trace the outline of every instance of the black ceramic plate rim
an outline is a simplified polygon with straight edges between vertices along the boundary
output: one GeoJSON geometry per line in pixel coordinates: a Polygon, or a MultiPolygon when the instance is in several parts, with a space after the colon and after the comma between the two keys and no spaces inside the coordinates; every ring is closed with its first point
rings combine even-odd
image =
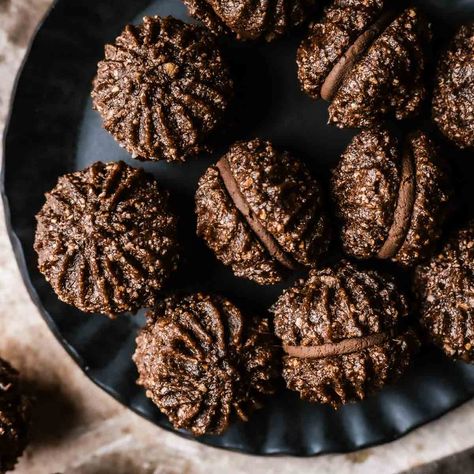
{"type": "Polygon", "coordinates": [[[440,410],[437,415],[428,417],[422,422],[416,423],[402,431],[391,436],[382,436],[372,442],[362,443],[349,442],[344,449],[321,448],[313,451],[303,450],[297,452],[281,449],[277,452],[263,452],[236,447],[228,447],[216,445],[211,445],[199,437],[195,437],[182,430],[176,430],[171,427],[157,425],[148,419],[146,415],[139,410],[127,405],[121,395],[114,390],[102,383],[91,374],[86,363],[62,335],[49,313],[40,302],[38,295],[30,278],[21,244],[12,226],[9,202],[5,190],[5,175],[6,141],[9,131],[12,113],[15,106],[18,85],[25,66],[29,59],[31,51],[35,43],[37,35],[42,28],[45,22],[60,0],[54,0],[39,22],[33,33],[15,78],[9,102],[9,106],[2,138],[2,160],[0,172],[0,193],[3,205],[6,229],[21,276],[32,301],[37,308],[41,316],[57,340],[89,380],[125,407],[156,426],[185,439],[195,441],[210,448],[250,455],[266,457],[289,456],[304,458],[313,457],[326,454],[343,454],[389,443],[403,437],[416,429],[440,418],[449,412],[463,405],[474,397],[468,396],[447,408],[440,410]]]}

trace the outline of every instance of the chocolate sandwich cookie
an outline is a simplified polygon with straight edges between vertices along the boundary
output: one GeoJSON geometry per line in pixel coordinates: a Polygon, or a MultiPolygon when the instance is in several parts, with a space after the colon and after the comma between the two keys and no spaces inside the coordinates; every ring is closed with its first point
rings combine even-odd
{"type": "Polygon", "coordinates": [[[280,36],[290,29],[304,22],[308,16],[314,9],[317,0],[271,0],[263,2],[255,2],[251,0],[183,0],[188,8],[190,15],[204,23],[211,31],[218,35],[234,33],[238,39],[249,40],[263,39],[270,41],[280,36]]]}
{"type": "Polygon", "coordinates": [[[446,51],[439,62],[436,79],[436,83],[433,100],[433,118],[443,134],[461,148],[474,148],[474,22],[460,28],[446,51]]]}
{"type": "Polygon", "coordinates": [[[97,312],[111,316],[128,311],[137,311],[140,307],[152,304],[156,291],[160,289],[177,266],[178,248],[176,233],[176,218],[169,209],[168,193],[160,188],[154,178],[140,169],[133,168],[122,162],[103,163],[97,162],[84,170],[61,176],[57,184],[46,196],[46,202],[37,216],[37,225],[34,247],[38,255],[39,268],[61,300],[85,312],[97,312]]]}
{"type": "Polygon", "coordinates": [[[436,146],[423,132],[416,132],[408,136],[403,145],[386,129],[377,128],[363,131],[352,140],[333,172],[332,183],[332,196],[342,227],[341,237],[344,250],[347,254],[362,259],[375,258],[390,259],[404,266],[412,266],[429,256],[441,233],[443,224],[448,214],[452,193],[452,187],[446,164],[440,157],[436,146]]]}
{"type": "Polygon", "coordinates": [[[193,435],[222,434],[232,421],[247,421],[250,414],[256,409],[261,407],[266,396],[272,394],[278,377],[279,351],[267,319],[244,316],[240,310],[225,298],[198,293],[183,297],[172,297],[160,302],[156,308],[147,315],[147,324],[139,334],[134,358],[139,374],[138,384],[144,386],[147,395],[169,419],[174,427],[189,430],[193,435]]]}
{"type": "Polygon", "coordinates": [[[467,362],[474,362],[474,220],[467,225],[452,234],[439,253],[426,263],[417,267],[414,280],[414,288],[420,306],[421,322],[432,341],[449,357],[463,360],[467,362]]]}
{"type": "Polygon", "coordinates": [[[342,261],[334,267],[310,271],[308,279],[297,282],[295,286],[285,291],[273,307],[275,330],[282,343],[285,355],[283,359],[283,376],[289,389],[299,392],[300,397],[311,402],[329,404],[335,408],[343,404],[362,399],[392,382],[404,373],[419,345],[418,339],[412,330],[406,328],[404,321],[408,313],[406,298],[396,285],[392,277],[372,270],[364,270],[347,261],[342,261]]]}
{"type": "Polygon", "coordinates": [[[256,139],[248,142],[239,142],[233,145],[227,154],[222,157],[216,165],[209,168],[200,180],[196,196],[197,232],[223,263],[231,266],[236,275],[253,280],[260,284],[272,284],[280,281],[288,271],[301,266],[312,266],[327,249],[329,242],[329,227],[319,183],[310,175],[305,165],[287,153],[275,150],[271,143],[256,139]]]}
{"type": "Polygon", "coordinates": [[[204,29],[169,17],[163,18],[146,16],[140,26],[128,25],[114,43],[105,46],[105,59],[99,62],[92,93],[93,106],[102,116],[105,129],[136,158],[147,160],[183,161],[205,149],[208,136],[221,122],[233,93],[233,84],[214,37],[204,29]]]}
{"type": "Polygon", "coordinates": [[[387,2],[380,0],[336,0],[326,10],[322,21],[312,24],[308,34],[299,47],[297,56],[298,74],[302,90],[315,99],[322,98],[330,102],[329,111],[329,122],[339,127],[366,128],[374,125],[387,116],[394,116],[398,121],[417,115],[426,93],[424,79],[426,49],[430,40],[429,25],[416,8],[409,8],[402,12],[386,9],[387,2]]]}
{"type": "Polygon", "coordinates": [[[19,379],[19,374],[9,363],[0,358],[0,472],[5,472],[13,469],[18,459],[22,454],[28,442],[28,438],[30,415],[30,403],[28,399],[22,392],[19,379]]]}

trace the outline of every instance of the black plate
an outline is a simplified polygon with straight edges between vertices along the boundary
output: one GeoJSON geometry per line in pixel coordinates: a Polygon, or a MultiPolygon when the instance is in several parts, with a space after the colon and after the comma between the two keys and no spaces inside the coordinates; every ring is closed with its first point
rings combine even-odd
{"type": "MultiPolygon", "coordinates": [[[[101,57],[104,43],[113,39],[127,22],[138,22],[144,14],[170,14],[188,20],[180,0],[134,1],[100,0],[56,1],[36,36],[18,80],[4,146],[3,194],[9,231],[21,271],[32,297],[51,329],[77,363],[94,382],[125,405],[165,429],[172,429],[167,421],[134,383],[137,375],[131,359],[136,331],[143,322],[143,316],[122,317],[115,321],[99,316],[87,316],[60,302],[36,269],[36,257],[33,251],[34,216],[44,202],[43,194],[54,185],[59,175],[84,167],[91,162],[123,159],[133,165],[141,166],[126,154],[102,128],[98,115],[91,110],[89,94],[97,60],[101,57]]],[[[246,424],[235,424],[224,436],[202,437],[198,441],[214,446],[255,454],[311,455],[330,452],[344,452],[392,440],[441,415],[474,395],[474,367],[448,361],[432,350],[428,350],[417,360],[412,369],[399,383],[360,403],[345,407],[338,411],[302,402],[293,393],[283,390],[246,424]]],[[[237,44],[230,41],[225,46],[238,87],[238,99],[234,112],[235,126],[222,140],[220,152],[235,138],[259,136],[272,139],[278,146],[292,150],[305,159],[315,172],[327,179],[329,166],[335,163],[353,133],[326,126],[326,105],[312,102],[299,91],[294,60],[296,47],[302,31],[270,45],[237,44]]],[[[187,245],[185,260],[173,285],[180,288],[209,290],[219,292],[256,311],[262,311],[274,301],[283,287],[265,288],[234,278],[228,269],[217,263],[205,246],[194,235],[193,197],[198,177],[215,158],[205,157],[183,165],[145,164],[172,193],[182,216],[181,234],[187,245]]],[[[435,31],[445,36],[455,22],[474,13],[474,0],[454,1],[425,1],[433,18],[444,22],[435,26],[435,31]]],[[[455,164],[464,158],[457,156],[455,164]]]]}

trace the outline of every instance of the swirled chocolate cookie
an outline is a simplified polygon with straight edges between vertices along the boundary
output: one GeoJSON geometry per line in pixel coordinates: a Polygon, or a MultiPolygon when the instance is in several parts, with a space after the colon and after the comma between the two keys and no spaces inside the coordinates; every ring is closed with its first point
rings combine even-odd
{"type": "Polygon", "coordinates": [[[452,41],[449,47],[439,62],[433,101],[433,117],[442,133],[461,148],[474,148],[474,22],[467,25],[462,26],[452,41]]]}
{"type": "Polygon", "coordinates": [[[214,38],[203,29],[172,18],[145,17],[142,24],[138,26],[128,25],[114,43],[105,46],[105,59],[99,62],[92,93],[94,107],[102,116],[106,130],[135,157],[145,160],[183,161],[205,149],[205,142],[208,136],[219,124],[226,110],[233,91],[233,84],[214,38]]]}
{"type": "Polygon", "coordinates": [[[18,372],[10,366],[10,364],[2,359],[0,359],[0,472],[5,472],[13,469],[18,459],[22,454],[28,442],[28,437],[30,413],[30,404],[27,398],[23,395],[21,391],[18,372]]]}
{"type": "Polygon", "coordinates": [[[270,41],[280,36],[293,27],[298,25],[305,21],[308,15],[314,8],[316,0],[271,0],[263,2],[255,2],[251,0],[183,0],[188,8],[190,15],[204,23],[211,31],[218,35],[235,33],[238,39],[247,40],[263,39],[270,41]]]}
{"type": "Polygon", "coordinates": [[[407,137],[402,149],[395,137],[387,129],[378,128],[363,131],[353,139],[333,172],[332,193],[337,213],[342,225],[341,237],[345,253],[363,259],[374,258],[391,259],[405,266],[411,266],[428,257],[440,235],[450,204],[452,189],[446,165],[440,158],[436,146],[423,132],[416,132],[407,137]]]}
{"type": "Polygon", "coordinates": [[[446,243],[440,252],[429,261],[416,269],[414,283],[414,288],[419,300],[421,312],[421,321],[434,343],[442,349],[447,356],[469,362],[474,362],[474,221],[471,221],[467,226],[455,232],[446,243]]]}
{"type": "Polygon", "coordinates": [[[312,270],[306,280],[301,280],[293,287],[285,291],[273,308],[276,335],[282,340],[285,355],[283,361],[283,376],[289,389],[299,392],[301,397],[311,402],[329,404],[335,408],[345,403],[360,400],[395,380],[406,370],[418,345],[418,340],[412,331],[404,328],[403,322],[408,313],[408,309],[405,296],[399,291],[392,278],[374,271],[360,269],[350,262],[342,261],[336,267],[312,270]]]}
{"type": "Polygon", "coordinates": [[[387,3],[382,0],[336,0],[326,10],[322,21],[313,24],[298,50],[297,58],[299,81],[304,92],[316,99],[320,97],[331,102],[329,109],[329,122],[340,127],[365,128],[378,124],[385,116],[394,116],[398,121],[416,115],[426,94],[424,79],[426,49],[430,38],[429,26],[416,8],[410,8],[398,14],[384,8],[387,3]]]}
{"type": "Polygon", "coordinates": [[[260,284],[272,284],[281,280],[287,271],[300,265],[312,266],[327,249],[329,241],[329,231],[328,220],[324,209],[320,184],[309,173],[305,165],[287,153],[278,151],[268,142],[256,139],[248,142],[239,142],[233,145],[228,152],[216,165],[209,168],[200,180],[196,196],[197,232],[223,263],[231,266],[236,275],[253,280],[260,284]]]}
{"type": "Polygon", "coordinates": [[[161,190],[152,176],[139,169],[133,168],[122,162],[103,163],[98,162],[83,170],[60,177],[57,184],[46,196],[46,202],[37,216],[37,226],[34,246],[38,256],[39,268],[61,300],[83,311],[103,313],[111,316],[128,311],[135,311],[141,307],[151,304],[156,291],[160,289],[177,265],[176,219],[169,209],[167,192],[161,190]]]}
{"type": "Polygon", "coordinates": [[[137,347],[134,358],[139,374],[138,383],[146,389],[146,394],[170,420],[175,427],[191,431],[195,435],[223,433],[232,421],[246,421],[251,412],[260,407],[265,397],[274,392],[274,384],[278,376],[278,350],[267,319],[245,317],[238,308],[225,298],[198,293],[183,297],[172,297],[163,301],[147,315],[147,323],[137,338],[137,347]]]}

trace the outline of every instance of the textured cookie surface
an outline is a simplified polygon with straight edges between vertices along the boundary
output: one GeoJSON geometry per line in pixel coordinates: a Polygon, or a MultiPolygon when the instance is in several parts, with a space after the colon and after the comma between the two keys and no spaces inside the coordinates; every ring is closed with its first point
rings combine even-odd
{"type": "Polygon", "coordinates": [[[431,253],[441,234],[445,220],[448,214],[453,192],[450,174],[445,163],[439,155],[439,151],[433,142],[423,132],[417,132],[408,137],[407,145],[413,156],[415,171],[415,198],[408,230],[404,242],[393,259],[403,265],[410,266],[428,257],[431,253]]]}
{"type": "Polygon", "coordinates": [[[277,260],[271,256],[267,250],[259,240],[232,201],[227,191],[216,167],[210,167],[200,180],[196,196],[197,228],[198,235],[202,237],[221,262],[232,267],[235,276],[251,279],[262,285],[278,283],[283,277],[283,270],[277,260]]]}
{"type": "Polygon", "coordinates": [[[361,270],[345,260],[334,267],[311,271],[307,280],[301,280],[295,286],[284,292],[272,309],[275,316],[275,329],[284,346],[310,348],[326,347],[349,341],[362,342],[375,335],[381,336],[376,342],[351,351],[330,356],[306,357],[285,356],[283,374],[289,388],[299,392],[301,397],[313,402],[327,403],[335,407],[348,402],[361,399],[392,381],[405,371],[417,346],[417,340],[413,333],[399,327],[408,312],[407,302],[404,295],[399,291],[392,278],[373,271],[361,270]]]}
{"type": "Polygon", "coordinates": [[[332,181],[332,195],[342,228],[341,239],[346,253],[358,258],[390,258],[404,266],[412,266],[429,256],[440,235],[449,210],[452,196],[452,185],[449,171],[433,142],[423,132],[416,132],[407,137],[403,145],[386,129],[377,128],[363,131],[352,140],[334,171],[332,181]],[[405,167],[408,162],[410,166],[407,173],[405,167]]]}
{"type": "Polygon", "coordinates": [[[226,156],[236,181],[253,214],[257,216],[266,230],[274,236],[282,248],[301,264],[306,265],[312,264],[317,256],[326,250],[328,226],[327,218],[323,209],[322,192],[320,185],[310,174],[303,162],[293,157],[289,153],[277,151],[269,142],[254,140],[250,142],[241,142],[232,147],[226,156]]]}
{"type": "Polygon", "coordinates": [[[232,421],[246,421],[253,410],[260,407],[265,396],[273,393],[277,373],[278,353],[267,318],[246,318],[238,308],[224,298],[199,294],[194,294],[183,298],[173,297],[161,302],[148,316],[148,322],[137,338],[137,348],[134,358],[140,376],[138,381],[147,391],[147,395],[169,418],[175,427],[191,431],[194,435],[219,434],[226,430],[232,421]]]}
{"type": "Polygon", "coordinates": [[[363,131],[354,138],[345,151],[333,173],[332,186],[333,199],[336,205],[336,210],[342,224],[342,233],[341,238],[346,252],[358,258],[368,258],[375,257],[387,238],[392,223],[396,205],[401,176],[401,160],[398,142],[388,130],[378,128],[363,131]]]}
{"type": "Polygon", "coordinates": [[[301,87],[307,94],[316,99],[320,97],[322,86],[328,75],[340,59],[348,50],[351,46],[381,14],[385,2],[381,0],[335,0],[326,10],[322,20],[311,25],[307,35],[299,47],[297,56],[298,72],[301,87]]]}
{"type": "Polygon", "coordinates": [[[313,9],[316,0],[270,0],[263,2],[256,2],[252,0],[184,0],[191,15],[205,24],[210,30],[219,35],[231,32],[235,33],[239,39],[248,39],[253,40],[261,38],[270,41],[280,36],[288,30],[302,23],[313,9]]]}
{"type": "Polygon", "coordinates": [[[341,127],[358,128],[370,127],[377,124],[381,118],[388,115],[393,116],[398,120],[406,119],[417,114],[426,94],[424,79],[426,47],[430,36],[427,22],[416,9],[410,8],[397,17],[376,40],[361,59],[346,76],[334,97],[329,108],[329,122],[341,127]]]}
{"type": "Polygon", "coordinates": [[[442,132],[461,148],[474,147],[474,22],[468,25],[462,26],[439,63],[433,102],[433,118],[442,132]]]}
{"type": "Polygon", "coordinates": [[[0,472],[4,472],[13,469],[18,459],[23,452],[28,442],[28,438],[30,411],[30,404],[26,397],[21,393],[19,383],[19,373],[14,369],[5,361],[0,358],[0,472]]]}
{"type": "Polygon", "coordinates": [[[428,262],[418,267],[415,275],[414,286],[419,300],[423,325],[435,343],[450,357],[470,362],[474,362],[474,222],[470,222],[466,227],[455,232],[443,247],[442,251],[428,262]]]}
{"type": "Polygon", "coordinates": [[[82,171],[62,176],[53,190],[46,194],[46,202],[37,216],[37,227],[35,239],[35,249],[38,254],[39,268],[49,282],[60,299],[86,312],[100,312],[111,316],[127,311],[135,311],[142,306],[147,306],[177,265],[176,219],[169,209],[167,193],[159,188],[153,177],[142,170],[133,168],[122,162],[115,162],[106,164],[98,162],[82,171]]]}
{"type": "Polygon", "coordinates": [[[233,85],[218,48],[212,36],[203,29],[172,18],[146,17],[140,26],[128,25],[115,42],[105,46],[105,58],[99,62],[92,94],[94,108],[101,114],[105,129],[134,156],[141,159],[156,160],[181,161],[204,150],[206,139],[221,121],[232,95],[233,85]]]}
{"type": "Polygon", "coordinates": [[[304,164],[287,153],[277,151],[269,142],[254,140],[249,142],[237,142],[223,158],[235,184],[241,201],[245,201],[246,211],[236,202],[235,195],[229,187],[228,176],[223,176],[222,166],[211,167],[201,179],[196,196],[196,209],[198,220],[198,232],[221,261],[232,266],[235,273],[263,284],[274,283],[282,278],[282,267],[292,268],[281,258],[281,254],[302,265],[309,266],[316,264],[319,256],[326,251],[329,241],[329,225],[323,205],[320,185],[309,173],[304,164]],[[259,229],[254,225],[258,220],[259,229]]]}

